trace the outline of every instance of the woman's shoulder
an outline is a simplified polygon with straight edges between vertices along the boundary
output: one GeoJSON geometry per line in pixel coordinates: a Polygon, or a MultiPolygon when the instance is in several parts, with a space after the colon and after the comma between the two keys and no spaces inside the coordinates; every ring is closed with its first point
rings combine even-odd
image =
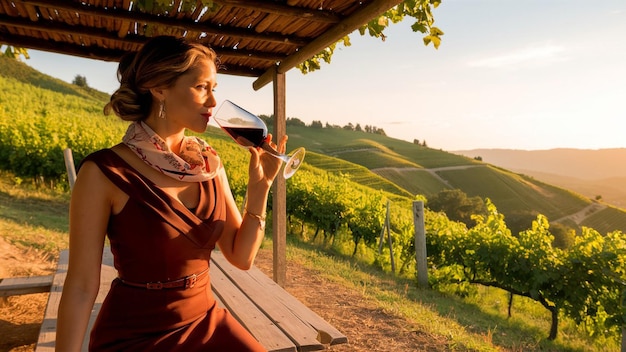
{"type": "Polygon", "coordinates": [[[103,159],[111,158],[111,154],[115,154],[112,149],[108,148],[104,148],[106,149],[102,149],[92,152],[86,156],[83,160],[83,162],[88,161],[99,161],[103,159]]]}
{"type": "Polygon", "coordinates": [[[113,150],[114,146],[113,148],[108,148],[102,149],[92,152],[85,157],[80,162],[78,169],[82,168],[86,163],[91,162],[95,164],[101,168],[104,167],[116,167],[125,161],[113,150]]]}

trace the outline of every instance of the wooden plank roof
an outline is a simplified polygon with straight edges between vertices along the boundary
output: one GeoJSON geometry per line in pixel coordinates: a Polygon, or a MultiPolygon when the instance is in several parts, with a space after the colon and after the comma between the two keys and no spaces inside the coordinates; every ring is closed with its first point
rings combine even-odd
{"type": "Polygon", "coordinates": [[[212,47],[219,55],[223,64],[219,73],[234,75],[258,77],[253,86],[257,89],[270,82],[274,68],[283,73],[305,61],[322,50],[388,9],[398,4],[400,0],[220,0],[173,0],[169,1],[143,0],[0,0],[0,43],[15,46],[107,61],[118,61],[125,52],[138,50],[149,37],[166,34],[201,40],[212,47]]]}

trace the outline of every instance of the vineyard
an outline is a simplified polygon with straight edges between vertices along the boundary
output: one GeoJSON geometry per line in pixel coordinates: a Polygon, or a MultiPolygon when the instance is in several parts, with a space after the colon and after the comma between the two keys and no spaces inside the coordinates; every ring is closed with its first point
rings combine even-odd
{"type": "Polygon", "coordinates": [[[406,190],[412,194],[435,194],[447,188],[440,180],[425,169],[420,169],[406,168],[402,169],[398,168],[383,168],[372,170],[374,173],[392,182],[398,186],[406,190]]]}
{"type": "MultiPolygon", "coordinates": [[[[626,310],[622,307],[626,278],[626,212],[609,207],[588,217],[583,224],[588,227],[576,227],[575,242],[565,249],[555,246],[549,219],[557,219],[585,208],[592,201],[568,191],[464,157],[378,135],[335,128],[317,128],[295,126],[289,130],[291,146],[305,146],[309,152],[304,166],[287,184],[288,234],[304,241],[332,247],[373,266],[392,273],[391,254],[395,261],[395,276],[412,280],[416,277],[414,230],[412,202],[419,200],[426,202],[425,218],[430,286],[444,294],[452,293],[467,298],[477,295],[478,287],[493,287],[508,293],[510,308],[514,300],[525,299],[546,310],[550,320],[549,329],[542,335],[549,340],[559,339],[559,327],[565,321],[574,325],[581,335],[594,337],[595,343],[617,348],[622,329],[626,324],[626,310]],[[446,214],[428,210],[428,199],[443,189],[461,189],[470,196],[485,198],[488,213],[475,217],[475,227],[449,220],[446,214]],[[519,233],[511,232],[506,215],[515,212],[533,212],[533,220],[519,233]],[[393,239],[391,250],[380,242],[384,230],[388,230],[393,239]]],[[[10,67],[15,76],[0,72],[0,167],[14,174],[16,183],[32,178],[61,191],[68,192],[62,149],[71,148],[77,163],[89,153],[118,143],[128,125],[101,113],[106,97],[30,72],[27,66],[0,58],[0,71],[10,67]],[[33,77],[39,82],[38,87],[30,83],[33,77]]],[[[203,136],[219,151],[228,173],[232,190],[238,202],[242,201],[246,190],[248,153],[233,143],[219,130],[211,128],[203,136]]]]}
{"type": "Polygon", "coordinates": [[[626,227],[626,220],[623,215],[623,211],[622,210],[610,207],[608,207],[586,218],[582,223],[582,225],[598,230],[601,233],[605,233],[610,231],[614,228],[622,228],[626,227]]]}

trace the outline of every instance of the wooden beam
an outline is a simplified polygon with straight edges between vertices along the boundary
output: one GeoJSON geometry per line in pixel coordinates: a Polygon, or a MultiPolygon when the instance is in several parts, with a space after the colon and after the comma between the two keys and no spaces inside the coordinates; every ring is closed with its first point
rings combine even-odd
{"type": "MultiPolygon", "coordinates": [[[[272,223],[273,235],[273,278],[276,283],[282,287],[286,285],[286,181],[281,172],[274,181],[273,188],[272,223]]],[[[274,104],[274,137],[276,141],[280,141],[286,133],[286,81],[284,73],[279,73],[274,69],[275,73],[273,79],[274,84],[273,88],[274,104]]]]}
{"type": "Polygon", "coordinates": [[[19,28],[39,31],[47,33],[51,36],[55,33],[70,36],[74,36],[78,37],[83,36],[121,43],[128,43],[142,45],[148,38],[135,35],[128,35],[123,38],[119,37],[117,32],[111,32],[104,29],[96,29],[93,27],[78,25],[71,25],[55,21],[41,19],[37,21],[32,21],[19,17],[6,16],[0,14],[0,24],[19,28]]]}
{"type": "MultiPolygon", "coordinates": [[[[277,73],[284,73],[312,57],[321,51],[357,29],[365,23],[391,8],[401,2],[401,0],[375,0],[350,16],[324,33],[292,55],[280,62],[277,68],[277,73]]],[[[272,81],[274,74],[274,68],[268,70],[253,83],[253,89],[257,91],[272,81]]]]}
{"type": "Polygon", "coordinates": [[[333,12],[329,11],[284,5],[276,2],[272,2],[264,0],[213,0],[214,3],[253,10],[276,14],[283,16],[302,18],[313,21],[331,23],[337,23],[341,21],[341,17],[333,12]]]}
{"type": "MultiPolygon", "coordinates": [[[[117,49],[106,49],[96,46],[85,46],[51,41],[24,36],[8,35],[0,33],[0,42],[15,46],[56,53],[110,62],[118,62],[127,51],[117,49]]],[[[223,57],[246,58],[251,56],[255,59],[276,62],[279,57],[270,54],[254,52],[242,50],[232,50],[216,49],[217,57],[223,57]]],[[[264,72],[261,70],[231,65],[220,67],[219,73],[231,75],[250,77],[258,77],[264,72]]]]}
{"type": "Polygon", "coordinates": [[[23,47],[33,49],[80,57],[105,61],[119,61],[120,59],[126,52],[122,50],[114,49],[105,49],[97,46],[89,47],[60,42],[50,41],[42,39],[36,39],[26,36],[21,36],[10,34],[0,33],[0,42],[19,47],[23,47]]]}
{"type": "Polygon", "coordinates": [[[141,23],[147,23],[166,26],[179,29],[186,31],[197,31],[212,35],[216,35],[238,37],[248,39],[300,46],[306,45],[309,41],[308,39],[295,36],[282,35],[278,33],[258,33],[252,29],[245,29],[222,26],[198,22],[187,19],[180,19],[162,16],[157,16],[145,13],[112,8],[103,8],[94,6],[84,5],[79,2],[62,2],[55,0],[20,0],[21,3],[58,10],[105,18],[113,20],[124,20],[141,23]]]}
{"type": "MultiPolygon", "coordinates": [[[[55,34],[79,37],[87,37],[113,41],[122,44],[134,44],[141,47],[149,38],[136,35],[130,35],[120,39],[116,32],[111,32],[104,29],[95,29],[92,27],[77,25],[73,26],[56,22],[44,20],[35,22],[15,17],[5,16],[0,14],[0,24],[21,28],[45,32],[50,35],[55,34]]],[[[258,60],[273,62],[284,60],[287,56],[263,51],[222,48],[213,48],[219,56],[223,56],[237,58],[247,58],[251,57],[258,60]]],[[[20,37],[25,39],[31,37],[20,37]]]]}

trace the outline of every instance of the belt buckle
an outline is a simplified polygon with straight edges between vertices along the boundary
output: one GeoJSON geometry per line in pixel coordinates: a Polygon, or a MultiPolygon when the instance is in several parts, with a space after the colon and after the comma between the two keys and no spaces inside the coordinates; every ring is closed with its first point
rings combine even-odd
{"type": "Polygon", "coordinates": [[[197,276],[198,275],[195,274],[185,277],[184,282],[184,288],[187,289],[194,287],[196,283],[197,279],[197,276]]]}
{"type": "Polygon", "coordinates": [[[163,283],[159,282],[153,282],[151,283],[147,283],[146,286],[147,289],[158,290],[164,289],[163,288],[163,283]]]}

